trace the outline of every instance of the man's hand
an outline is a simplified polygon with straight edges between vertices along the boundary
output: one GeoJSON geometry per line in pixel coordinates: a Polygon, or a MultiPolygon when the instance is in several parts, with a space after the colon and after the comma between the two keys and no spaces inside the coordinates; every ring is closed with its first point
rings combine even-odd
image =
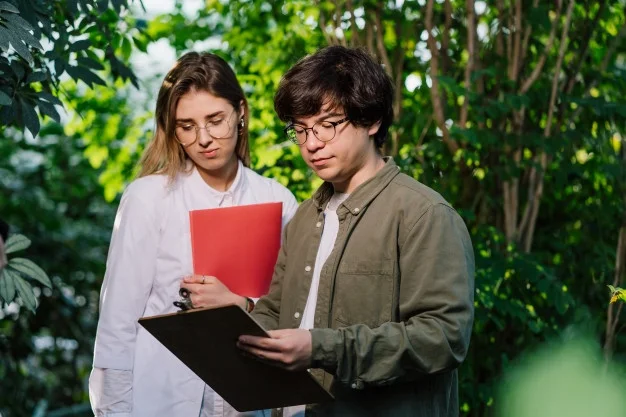
{"type": "Polygon", "coordinates": [[[269,332],[270,338],[258,337],[246,335],[240,336],[237,344],[240,349],[264,361],[276,366],[292,371],[303,370],[309,368],[311,364],[312,348],[312,340],[311,333],[305,329],[283,329],[269,332]]]}
{"type": "Polygon", "coordinates": [[[218,279],[213,276],[193,275],[184,277],[180,285],[181,288],[187,288],[190,292],[190,299],[194,308],[211,307],[216,307],[228,304],[237,304],[245,307],[247,303],[247,299],[233,293],[218,279]]]}

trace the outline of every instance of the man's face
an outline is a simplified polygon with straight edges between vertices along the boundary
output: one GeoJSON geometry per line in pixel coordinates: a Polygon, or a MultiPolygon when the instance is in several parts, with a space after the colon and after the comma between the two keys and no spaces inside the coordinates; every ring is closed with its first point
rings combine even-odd
{"type": "MultiPolygon", "coordinates": [[[[359,185],[369,178],[369,169],[380,157],[376,150],[374,142],[370,137],[378,131],[379,123],[368,128],[355,126],[347,120],[347,122],[336,125],[333,139],[326,142],[319,140],[312,130],[308,130],[306,142],[300,146],[301,155],[307,164],[320,178],[333,184],[335,190],[339,192],[350,193],[359,185]]],[[[321,121],[338,122],[347,117],[341,109],[330,109],[326,105],[318,114],[308,117],[294,120],[294,124],[310,128],[321,121]]]]}

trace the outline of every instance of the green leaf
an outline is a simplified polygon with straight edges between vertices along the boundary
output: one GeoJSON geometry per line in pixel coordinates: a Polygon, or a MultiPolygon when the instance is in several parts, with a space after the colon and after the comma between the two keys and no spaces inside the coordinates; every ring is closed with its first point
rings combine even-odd
{"type": "Polygon", "coordinates": [[[7,95],[7,94],[0,90],[0,106],[7,106],[11,105],[12,101],[11,97],[7,95]]]}
{"type": "Polygon", "coordinates": [[[10,65],[10,67],[13,72],[16,75],[16,79],[19,81],[23,80],[26,73],[26,68],[20,60],[13,60],[10,65]]]}
{"type": "Polygon", "coordinates": [[[16,102],[14,102],[13,105],[9,106],[0,106],[0,124],[9,125],[14,120],[16,115],[15,106],[16,102]]]}
{"type": "Polygon", "coordinates": [[[28,277],[33,279],[50,288],[52,287],[51,281],[46,273],[37,265],[29,259],[21,258],[14,258],[9,260],[7,266],[23,274],[28,277]]]}
{"type": "Polygon", "coordinates": [[[9,3],[5,1],[0,1],[0,10],[7,11],[13,13],[19,13],[19,11],[16,7],[9,3]]]}
{"type": "Polygon", "coordinates": [[[82,39],[84,40],[79,40],[75,42],[70,45],[69,50],[72,52],[77,52],[85,50],[91,47],[91,41],[87,39],[82,39]]]}
{"type": "Polygon", "coordinates": [[[5,245],[5,253],[8,254],[16,252],[28,248],[31,244],[31,240],[23,235],[19,234],[14,234],[9,237],[5,245]]]}
{"type": "Polygon", "coordinates": [[[31,133],[35,138],[40,130],[40,123],[39,118],[33,106],[28,102],[22,101],[22,113],[23,121],[25,126],[31,133]]]}
{"type": "Polygon", "coordinates": [[[58,123],[60,123],[60,115],[52,104],[43,101],[39,101],[37,104],[40,110],[40,113],[44,114],[50,117],[58,123]]]}
{"type": "Polygon", "coordinates": [[[14,276],[15,274],[6,268],[0,271],[0,296],[7,304],[13,301],[15,297],[16,288],[15,287],[14,276]]]}
{"type": "Polygon", "coordinates": [[[93,86],[93,84],[106,85],[106,83],[99,77],[88,69],[84,67],[79,67],[69,66],[65,69],[71,77],[77,80],[79,79],[89,85],[93,86]]]}
{"type": "Polygon", "coordinates": [[[5,21],[4,23],[6,27],[11,31],[15,38],[27,44],[42,50],[43,48],[40,43],[29,31],[24,29],[17,24],[9,21],[5,21]]]}
{"type": "Polygon", "coordinates": [[[7,52],[9,48],[9,40],[8,35],[5,33],[8,32],[8,29],[1,25],[0,26],[0,48],[3,52],[7,52]]]}
{"type": "Polygon", "coordinates": [[[14,30],[10,30],[13,28],[9,28],[9,30],[4,32],[11,45],[15,49],[16,53],[30,64],[28,65],[33,65],[34,61],[32,56],[28,48],[18,36],[16,35],[14,30]]]}
{"type": "Polygon", "coordinates": [[[44,81],[48,78],[46,73],[42,71],[37,71],[39,72],[34,72],[28,75],[27,79],[26,80],[27,83],[40,82],[44,81]]]}
{"type": "Polygon", "coordinates": [[[132,53],[132,46],[130,41],[125,35],[122,39],[121,46],[122,53],[127,61],[130,57],[132,53]]]}
{"type": "Polygon", "coordinates": [[[98,10],[102,13],[106,12],[108,8],[108,5],[109,1],[107,0],[97,0],[97,4],[98,10]]]}
{"type": "Polygon", "coordinates": [[[26,30],[33,30],[33,27],[25,20],[17,14],[4,14],[3,13],[2,18],[26,30]]]}
{"type": "Polygon", "coordinates": [[[40,99],[44,100],[52,104],[56,105],[63,106],[63,104],[58,98],[47,92],[43,91],[37,93],[40,99]]]}
{"type": "Polygon", "coordinates": [[[16,274],[13,275],[13,276],[17,292],[26,307],[34,313],[37,306],[37,301],[35,296],[31,285],[23,279],[16,274]]]}
{"type": "Polygon", "coordinates": [[[82,66],[90,68],[96,70],[103,70],[104,66],[99,62],[87,57],[78,57],[77,59],[77,63],[82,66]]]}
{"type": "Polygon", "coordinates": [[[124,6],[125,2],[122,0],[112,0],[111,2],[113,7],[118,14],[121,13],[122,7],[124,6]]]}

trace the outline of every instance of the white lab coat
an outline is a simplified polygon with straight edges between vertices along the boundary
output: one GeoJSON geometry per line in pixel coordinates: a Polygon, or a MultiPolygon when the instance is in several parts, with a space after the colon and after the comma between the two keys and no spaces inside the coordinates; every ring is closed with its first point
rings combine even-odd
{"type": "MultiPolygon", "coordinates": [[[[165,175],[152,175],[135,180],[125,190],[116,216],[100,298],[100,313],[94,351],[94,373],[90,381],[90,395],[96,415],[123,417],[199,417],[206,384],[136,322],[141,317],[177,312],[172,302],[179,299],[178,292],[182,276],[193,274],[188,214],[190,210],[271,202],[283,202],[283,227],[297,210],[297,202],[289,190],[275,181],[261,176],[240,164],[236,177],[228,192],[217,192],[205,183],[195,168],[189,175],[181,173],[171,185],[165,175]],[[109,413],[98,410],[111,404],[110,391],[127,392],[133,390],[120,404],[130,412],[109,413]],[[112,388],[102,384],[102,369],[129,371],[127,383],[116,381],[112,388]]],[[[226,416],[239,414],[207,386],[202,416],[226,416]]],[[[120,403],[112,407],[119,410],[120,403]]]]}

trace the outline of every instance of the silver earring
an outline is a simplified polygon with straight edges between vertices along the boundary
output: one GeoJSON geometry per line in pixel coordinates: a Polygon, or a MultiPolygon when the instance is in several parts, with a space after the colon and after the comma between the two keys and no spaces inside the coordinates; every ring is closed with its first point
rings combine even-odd
{"type": "Polygon", "coordinates": [[[240,126],[240,128],[244,128],[245,124],[245,122],[243,118],[242,117],[239,124],[240,126]]]}

